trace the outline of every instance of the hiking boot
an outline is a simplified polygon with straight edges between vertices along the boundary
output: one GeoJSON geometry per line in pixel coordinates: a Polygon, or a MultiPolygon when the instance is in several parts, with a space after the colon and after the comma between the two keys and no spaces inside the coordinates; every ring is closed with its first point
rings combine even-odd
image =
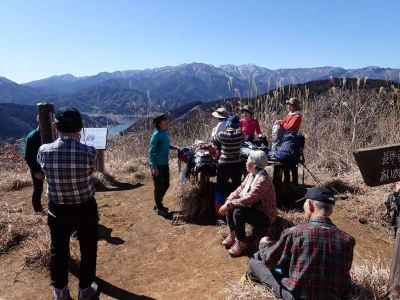
{"type": "Polygon", "coordinates": [[[227,237],[222,241],[222,245],[227,249],[229,249],[234,245],[235,241],[235,233],[234,231],[230,231],[227,237]]]}
{"type": "Polygon", "coordinates": [[[53,290],[53,299],[56,300],[72,300],[68,287],[64,287],[63,289],[59,289],[55,288],[53,290]]]}
{"type": "Polygon", "coordinates": [[[237,257],[241,256],[245,253],[247,249],[247,245],[245,242],[241,241],[235,240],[235,242],[233,246],[229,249],[228,253],[233,257],[237,257]]]}
{"type": "Polygon", "coordinates": [[[93,284],[89,287],[84,289],[79,288],[78,296],[78,300],[98,300],[99,298],[98,291],[98,287],[96,283],[91,283],[93,284]]]}

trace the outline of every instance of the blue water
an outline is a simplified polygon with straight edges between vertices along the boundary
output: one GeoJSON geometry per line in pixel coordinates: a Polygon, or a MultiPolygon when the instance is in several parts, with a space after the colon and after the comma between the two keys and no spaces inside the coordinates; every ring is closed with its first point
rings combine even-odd
{"type": "Polygon", "coordinates": [[[125,131],[131,126],[135,123],[133,122],[127,122],[129,123],[125,123],[121,124],[111,127],[108,128],[108,132],[109,136],[114,136],[124,132],[125,131]]]}

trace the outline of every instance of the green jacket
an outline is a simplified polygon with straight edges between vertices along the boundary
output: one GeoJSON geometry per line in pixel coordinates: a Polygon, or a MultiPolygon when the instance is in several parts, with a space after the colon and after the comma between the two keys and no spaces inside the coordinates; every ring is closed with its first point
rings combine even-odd
{"type": "Polygon", "coordinates": [[[156,129],[153,133],[151,137],[149,149],[149,161],[151,168],[157,168],[157,166],[167,166],[169,162],[169,154],[171,146],[170,143],[170,139],[168,131],[160,130],[156,129]]]}
{"type": "Polygon", "coordinates": [[[40,147],[42,143],[39,129],[37,128],[36,128],[29,133],[26,138],[25,156],[25,160],[27,163],[29,167],[32,172],[36,172],[41,171],[41,168],[37,161],[37,156],[39,148],[40,147]]]}

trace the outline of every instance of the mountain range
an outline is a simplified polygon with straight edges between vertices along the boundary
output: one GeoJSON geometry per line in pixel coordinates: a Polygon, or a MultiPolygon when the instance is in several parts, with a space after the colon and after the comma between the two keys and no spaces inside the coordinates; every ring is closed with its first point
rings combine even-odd
{"type": "Polygon", "coordinates": [[[39,101],[50,101],[59,106],[73,105],[88,113],[144,114],[155,111],[176,109],[180,106],[197,101],[205,102],[234,97],[252,97],[274,89],[278,86],[303,83],[316,80],[345,77],[349,78],[364,77],[400,82],[400,69],[369,67],[357,69],[346,69],[337,67],[298,68],[273,70],[255,65],[227,65],[217,66],[200,63],[192,63],[176,66],[151,69],[108,72],[104,72],[91,76],[76,77],[70,74],[59,75],[22,84],[18,84],[0,76],[0,103],[11,103],[31,105],[39,101]]]}

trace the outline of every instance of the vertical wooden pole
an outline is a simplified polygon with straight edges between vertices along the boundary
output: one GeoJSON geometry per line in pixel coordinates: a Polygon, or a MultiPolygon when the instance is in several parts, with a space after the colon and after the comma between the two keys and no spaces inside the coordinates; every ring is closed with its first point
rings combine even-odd
{"type": "Polygon", "coordinates": [[[104,173],[105,169],[104,151],[105,150],[96,150],[96,168],[98,172],[103,173],[104,173]]]}
{"type": "Polygon", "coordinates": [[[393,254],[391,270],[389,282],[389,290],[391,298],[389,299],[399,299],[400,293],[400,232],[397,232],[396,237],[396,239],[394,249],[394,254],[393,254]]]}
{"type": "Polygon", "coordinates": [[[53,120],[54,107],[52,104],[48,103],[38,103],[37,106],[39,118],[39,128],[42,141],[42,144],[50,143],[55,140],[54,139],[55,137],[52,124],[53,120]]]}

